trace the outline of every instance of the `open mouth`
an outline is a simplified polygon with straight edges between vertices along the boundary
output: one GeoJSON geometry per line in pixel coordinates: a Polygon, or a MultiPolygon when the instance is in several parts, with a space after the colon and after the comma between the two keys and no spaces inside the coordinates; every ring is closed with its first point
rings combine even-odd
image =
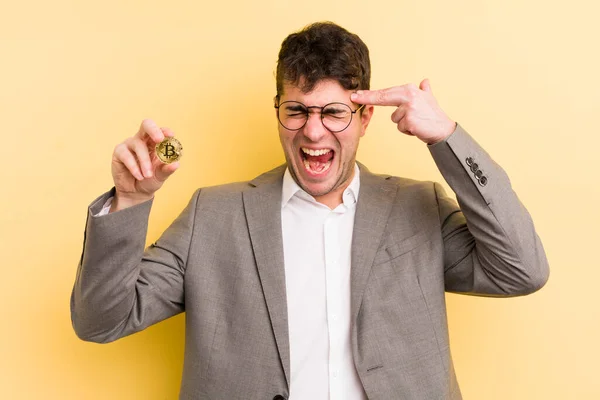
{"type": "Polygon", "coordinates": [[[300,153],[301,158],[303,162],[305,169],[309,174],[314,175],[322,175],[326,173],[330,168],[334,157],[334,151],[330,149],[309,149],[302,146],[300,153]]]}

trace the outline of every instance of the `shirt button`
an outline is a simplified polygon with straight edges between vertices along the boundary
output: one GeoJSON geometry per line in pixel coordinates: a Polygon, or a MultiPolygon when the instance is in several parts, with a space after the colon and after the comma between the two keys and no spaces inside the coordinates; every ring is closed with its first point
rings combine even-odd
{"type": "Polygon", "coordinates": [[[337,378],[338,374],[338,371],[336,370],[334,370],[332,374],[333,378],[337,378]]]}
{"type": "Polygon", "coordinates": [[[332,314],[332,319],[333,321],[337,321],[338,319],[338,318],[337,314],[332,314]]]}

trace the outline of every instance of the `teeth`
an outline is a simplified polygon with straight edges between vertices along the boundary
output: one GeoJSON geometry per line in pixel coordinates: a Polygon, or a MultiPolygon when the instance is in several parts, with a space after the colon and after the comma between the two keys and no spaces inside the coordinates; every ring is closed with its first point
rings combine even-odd
{"type": "Polygon", "coordinates": [[[332,150],[330,149],[326,149],[314,150],[306,148],[302,148],[302,151],[306,154],[308,154],[312,156],[318,156],[326,154],[330,152],[332,150]]]}

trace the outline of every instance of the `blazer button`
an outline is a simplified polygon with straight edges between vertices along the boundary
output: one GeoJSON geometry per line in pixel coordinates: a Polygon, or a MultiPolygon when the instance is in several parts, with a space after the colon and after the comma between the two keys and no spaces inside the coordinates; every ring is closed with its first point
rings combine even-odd
{"type": "Polygon", "coordinates": [[[475,173],[475,177],[479,180],[483,175],[483,172],[481,170],[477,170],[475,173]]]}
{"type": "Polygon", "coordinates": [[[284,396],[277,394],[279,395],[274,396],[273,399],[274,400],[286,400],[284,396]]]}
{"type": "Polygon", "coordinates": [[[486,185],[488,180],[486,176],[482,176],[479,180],[479,183],[481,186],[485,186],[486,185]]]}
{"type": "Polygon", "coordinates": [[[474,173],[478,170],[478,166],[479,167],[477,163],[473,163],[470,167],[471,171],[474,173]]]}
{"type": "Polygon", "coordinates": [[[473,159],[470,157],[469,157],[465,159],[467,166],[471,166],[473,163],[473,159]]]}

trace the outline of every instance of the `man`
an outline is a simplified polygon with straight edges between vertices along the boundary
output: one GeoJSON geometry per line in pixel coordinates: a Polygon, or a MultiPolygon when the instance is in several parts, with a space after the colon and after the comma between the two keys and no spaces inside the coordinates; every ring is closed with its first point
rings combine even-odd
{"type": "Polygon", "coordinates": [[[477,143],[438,106],[428,81],[381,90],[369,91],[370,69],[368,50],[359,37],[332,23],[317,23],[285,38],[278,58],[275,108],[286,164],[249,181],[197,190],[187,207],[156,243],[143,250],[152,197],[179,164],[162,165],[150,149],[174,133],[145,119],[138,133],[115,148],[112,165],[115,188],[91,204],[84,249],[71,299],[73,327],[81,339],[103,343],[113,341],[186,310],[186,348],[180,399],[461,399],[450,355],[444,291],[491,296],[526,295],[544,286],[549,274],[544,252],[529,215],[512,190],[507,176],[477,143]],[[374,174],[355,160],[359,140],[365,133],[376,105],[396,106],[391,118],[400,131],[424,141],[442,174],[457,195],[460,209],[439,184],[374,174]]]}

